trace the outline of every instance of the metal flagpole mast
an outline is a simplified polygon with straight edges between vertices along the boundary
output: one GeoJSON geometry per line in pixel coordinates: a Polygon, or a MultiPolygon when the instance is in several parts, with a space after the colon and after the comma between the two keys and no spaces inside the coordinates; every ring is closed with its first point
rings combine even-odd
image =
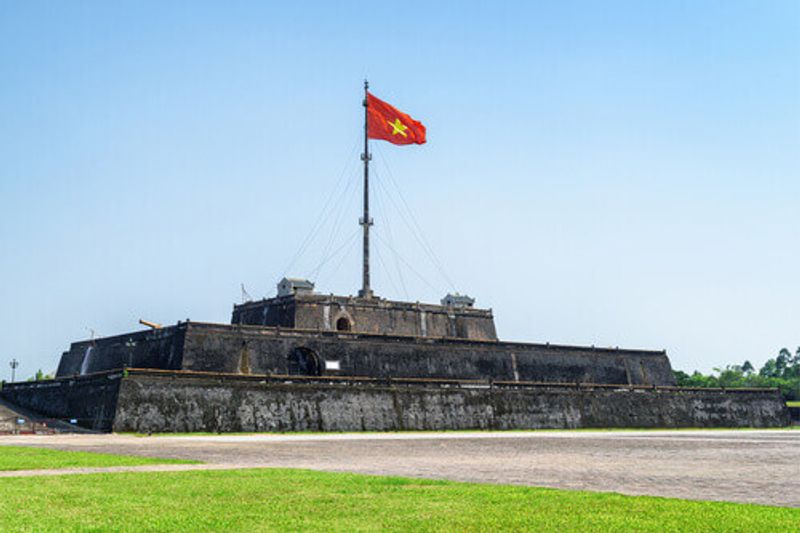
{"type": "Polygon", "coordinates": [[[368,147],[368,101],[367,94],[369,86],[368,81],[364,80],[364,99],[363,103],[365,112],[364,115],[364,151],[361,157],[364,163],[363,218],[359,219],[363,229],[363,257],[362,288],[359,292],[359,297],[364,298],[371,298],[373,295],[370,285],[369,250],[369,229],[373,222],[369,215],[369,162],[371,158],[368,147]]]}
{"type": "Polygon", "coordinates": [[[15,358],[10,362],[10,366],[12,370],[12,375],[11,382],[15,382],[15,372],[19,365],[19,363],[15,358]]]}

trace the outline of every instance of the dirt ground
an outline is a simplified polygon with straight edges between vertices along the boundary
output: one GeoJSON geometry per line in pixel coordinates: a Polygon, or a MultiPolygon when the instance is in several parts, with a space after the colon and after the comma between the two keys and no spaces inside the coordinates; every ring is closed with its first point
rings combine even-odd
{"type": "MultiPolygon", "coordinates": [[[[288,467],[491,483],[514,484],[707,500],[716,500],[800,507],[800,430],[738,431],[734,430],[686,431],[590,431],[479,432],[371,434],[347,434],[144,437],[121,435],[0,436],[0,445],[27,445],[61,449],[201,460],[208,465],[127,468],[123,470],[181,470],[208,468],[288,467]]],[[[78,469],[72,473],[121,470],[117,469],[78,469]]],[[[35,474],[7,472],[2,477],[35,474]]]]}

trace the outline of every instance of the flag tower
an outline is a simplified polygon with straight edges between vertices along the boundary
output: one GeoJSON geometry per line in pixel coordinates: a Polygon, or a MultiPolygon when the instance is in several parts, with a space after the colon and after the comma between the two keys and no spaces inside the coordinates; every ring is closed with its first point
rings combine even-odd
{"type": "Polygon", "coordinates": [[[363,230],[363,269],[362,287],[358,294],[360,298],[369,299],[373,297],[373,292],[370,286],[369,250],[369,228],[373,225],[373,221],[369,216],[369,162],[372,156],[369,152],[369,139],[383,140],[396,145],[421,144],[426,143],[426,128],[422,123],[369,93],[369,85],[366,79],[364,85],[364,151],[361,156],[364,163],[363,216],[360,220],[363,230]]]}

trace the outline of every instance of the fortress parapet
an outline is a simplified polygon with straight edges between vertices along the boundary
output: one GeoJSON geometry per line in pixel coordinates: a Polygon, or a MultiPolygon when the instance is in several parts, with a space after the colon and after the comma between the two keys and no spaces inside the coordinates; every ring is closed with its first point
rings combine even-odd
{"type": "Polygon", "coordinates": [[[296,291],[275,297],[233,306],[231,324],[266,326],[325,331],[333,331],[440,338],[444,337],[473,340],[496,341],[497,337],[492,310],[472,308],[472,299],[461,296],[443,300],[447,305],[439,305],[394,301],[374,297],[368,298],[315,294],[309,291],[296,291]]]}

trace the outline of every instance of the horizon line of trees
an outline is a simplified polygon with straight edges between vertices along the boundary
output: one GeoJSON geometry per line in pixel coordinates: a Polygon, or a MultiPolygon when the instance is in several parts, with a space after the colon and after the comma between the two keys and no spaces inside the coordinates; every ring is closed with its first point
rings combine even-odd
{"type": "Polygon", "coordinates": [[[712,373],[707,375],[695,371],[691,375],[681,370],[673,370],[678,386],[685,387],[727,388],[746,387],[767,387],[778,388],[787,401],[795,401],[800,400],[800,346],[793,355],[786,347],[780,350],[777,357],[767,360],[761,368],[757,370],[749,361],[745,361],[740,365],[727,365],[723,367],[715,367],[712,373]]]}

